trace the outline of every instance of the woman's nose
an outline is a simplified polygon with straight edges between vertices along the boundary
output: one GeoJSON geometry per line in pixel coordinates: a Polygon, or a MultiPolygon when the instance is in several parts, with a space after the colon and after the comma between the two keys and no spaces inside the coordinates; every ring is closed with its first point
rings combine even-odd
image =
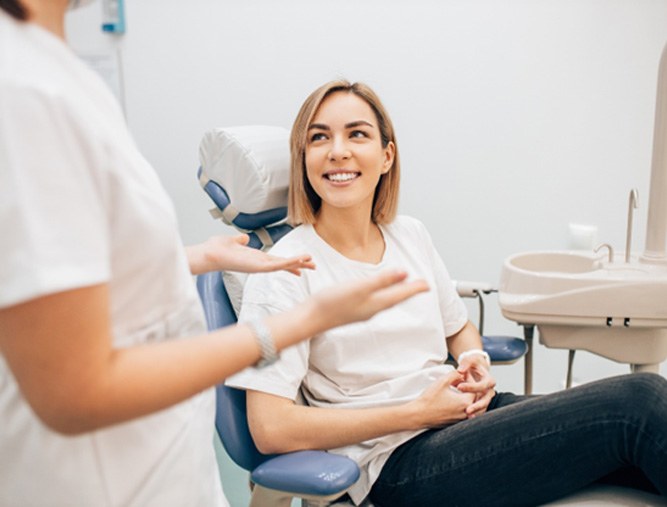
{"type": "Polygon", "coordinates": [[[350,151],[345,140],[338,137],[334,137],[332,141],[331,148],[329,155],[329,160],[341,160],[346,159],[350,157],[350,151]]]}

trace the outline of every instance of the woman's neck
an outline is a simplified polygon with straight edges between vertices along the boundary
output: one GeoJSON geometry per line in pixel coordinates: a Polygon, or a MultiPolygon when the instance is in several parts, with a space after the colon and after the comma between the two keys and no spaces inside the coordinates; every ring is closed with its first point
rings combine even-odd
{"type": "Polygon", "coordinates": [[[379,263],[384,255],[385,245],[383,236],[378,226],[370,218],[370,214],[326,208],[319,211],[314,227],[319,236],[333,248],[346,257],[350,259],[373,264],[379,263]]]}

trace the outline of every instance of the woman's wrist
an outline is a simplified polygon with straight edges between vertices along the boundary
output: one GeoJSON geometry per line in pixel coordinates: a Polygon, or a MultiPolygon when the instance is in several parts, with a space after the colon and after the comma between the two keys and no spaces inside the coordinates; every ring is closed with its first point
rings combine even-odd
{"type": "Polygon", "coordinates": [[[400,430],[402,431],[418,431],[432,427],[431,422],[427,417],[430,407],[424,405],[421,397],[406,403],[400,407],[402,411],[400,415],[400,420],[404,421],[405,427],[400,430]]]}
{"type": "Polygon", "coordinates": [[[460,364],[464,359],[469,357],[476,356],[484,358],[487,366],[490,367],[491,363],[490,357],[488,353],[481,349],[470,349],[463,352],[459,355],[457,359],[457,363],[460,364]]]}

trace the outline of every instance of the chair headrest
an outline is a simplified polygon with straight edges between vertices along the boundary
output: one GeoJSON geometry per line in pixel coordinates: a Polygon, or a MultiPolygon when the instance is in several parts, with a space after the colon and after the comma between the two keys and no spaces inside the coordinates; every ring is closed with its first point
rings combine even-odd
{"type": "MultiPolygon", "coordinates": [[[[289,181],[290,158],[289,147],[289,131],[281,126],[257,126],[215,128],[205,133],[199,147],[200,169],[200,182],[222,212],[230,203],[239,214],[252,215],[286,207],[289,181]],[[208,182],[215,183],[207,189],[208,182]]],[[[276,222],[275,215],[266,219],[276,222]]],[[[246,229],[253,227],[239,226],[246,229]]]]}

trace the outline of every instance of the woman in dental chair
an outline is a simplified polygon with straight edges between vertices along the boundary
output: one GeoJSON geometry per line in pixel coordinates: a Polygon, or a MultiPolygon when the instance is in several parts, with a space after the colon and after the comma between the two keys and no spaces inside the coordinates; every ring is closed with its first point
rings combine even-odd
{"type": "Polygon", "coordinates": [[[173,207],[156,174],[134,145],[119,106],[100,78],[83,64],[64,42],[64,17],[68,6],[85,0],[0,0],[0,289],[0,506],[134,506],[223,507],[228,505],[223,494],[213,446],[216,385],[232,373],[329,327],[369,317],[376,312],[426,288],[422,282],[397,284],[405,275],[394,271],[317,296],[285,314],[275,315],[254,330],[241,324],[206,334],[203,311],[192,280],[192,273],[223,269],[250,271],[286,269],[290,276],[312,266],[308,256],[272,257],[244,246],[247,237],[215,238],[185,251],[181,243],[173,207]],[[262,339],[269,333],[275,338],[273,344],[262,339]]]}
{"type": "Polygon", "coordinates": [[[377,96],[366,85],[335,81],[318,88],[307,98],[296,118],[291,135],[292,160],[289,202],[290,221],[299,225],[274,246],[273,253],[286,257],[307,250],[319,268],[298,278],[279,273],[251,275],[245,286],[240,322],[259,322],[336,283],[363,279],[389,267],[405,269],[413,278],[426,279],[431,289],[363,323],[353,324],[323,333],[282,352],[280,359],[265,369],[250,368],[228,379],[227,384],[247,390],[248,418],[254,441],[263,453],[282,453],[304,449],[322,449],[352,457],[359,465],[363,475],[348,493],[356,505],[368,498],[375,506],[531,506],[553,500],[600,480],[631,485],[667,495],[667,380],[655,374],[636,374],[607,379],[549,395],[529,397],[497,392],[481,342],[423,225],[415,219],[396,215],[400,168],[398,150],[391,121],[377,96]],[[444,364],[448,353],[457,359],[457,369],[444,364]]]}

